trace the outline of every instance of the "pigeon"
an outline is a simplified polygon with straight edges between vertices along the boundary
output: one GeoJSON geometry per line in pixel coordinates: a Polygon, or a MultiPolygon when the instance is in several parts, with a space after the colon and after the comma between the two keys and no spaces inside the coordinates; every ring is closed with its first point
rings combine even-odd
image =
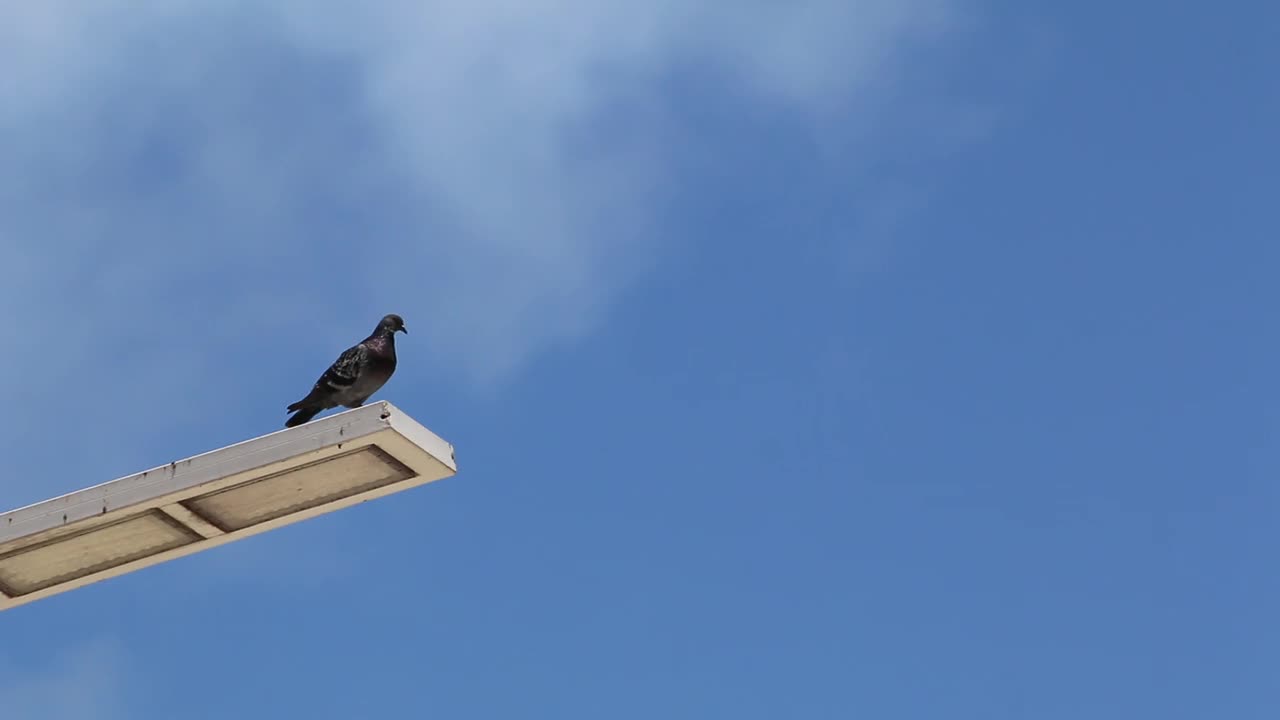
{"type": "Polygon", "coordinates": [[[350,408],[360,407],[369,397],[386,383],[395,371],[397,362],[394,339],[396,331],[408,333],[402,318],[395,314],[388,314],[382,318],[370,336],[342,353],[334,363],[322,374],[306,397],[288,406],[287,412],[294,413],[285,423],[285,427],[294,427],[309,421],[322,411],[339,406],[350,408]]]}

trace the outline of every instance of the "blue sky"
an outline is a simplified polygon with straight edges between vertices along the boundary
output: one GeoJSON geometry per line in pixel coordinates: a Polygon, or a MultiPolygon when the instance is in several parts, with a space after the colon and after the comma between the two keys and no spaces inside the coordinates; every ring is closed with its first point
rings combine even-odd
{"type": "Polygon", "coordinates": [[[695,718],[1270,718],[1280,698],[1280,583],[1269,569],[1277,539],[1280,335],[1274,325],[1280,106],[1274,8],[928,0],[799,0],[789,3],[441,3],[320,11],[306,2],[77,3],[0,4],[0,297],[11,319],[0,332],[9,389],[0,507],[15,507],[277,429],[322,368],[388,311],[407,320],[399,372],[382,394],[458,447],[457,478],[0,614],[0,698],[12,718],[422,717],[695,718]]]}

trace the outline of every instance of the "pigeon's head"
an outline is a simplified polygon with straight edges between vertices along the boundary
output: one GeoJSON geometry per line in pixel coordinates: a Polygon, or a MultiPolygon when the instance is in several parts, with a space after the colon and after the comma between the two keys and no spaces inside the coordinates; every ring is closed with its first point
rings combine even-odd
{"type": "Polygon", "coordinates": [[[407,334],[407,329],[402,318],[396,314],[388,314],[381,319],[378,329],[392,336],[396,332],[403,332],[407,334]]]}

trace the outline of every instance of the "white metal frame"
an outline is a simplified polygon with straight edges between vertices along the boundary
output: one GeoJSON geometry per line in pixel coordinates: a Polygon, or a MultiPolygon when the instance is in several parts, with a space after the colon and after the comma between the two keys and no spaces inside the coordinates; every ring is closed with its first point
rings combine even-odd
{"type": "Polygon", "coordinates": [[[337,414],[21,508],[0,515],[0,611],[383,496],[456,474],[453,447],[385,400],[337,414]],[[326,482],[338,482],[336,493],[322,501],[243,527],[229,527],[196,510],[201,503],[221,492],[233,492],[259,482],[277,479],[295,471],[308,472],[361,451],[372,453],[373,459],[363,466],[393,468],[393,474],[368,480],[360,478],[329,474],[326,482]],[[37,552],[56,555],[58,543],[77,542],[76,548],[89,548],[86,558],[105,549],[93,545],[91,532],[144,517],[161,520],[182,544],[105,567],[87,566],[91,571],[57,580],[49,579],[20,590],[5,584],[5,561],[19,562],[24,553],[37,552]]]}

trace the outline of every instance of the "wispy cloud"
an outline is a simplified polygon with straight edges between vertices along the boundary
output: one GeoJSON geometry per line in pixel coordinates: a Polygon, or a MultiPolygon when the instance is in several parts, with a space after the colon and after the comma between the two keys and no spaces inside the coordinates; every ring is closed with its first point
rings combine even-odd
{"type": "Polygon", "coordinates": [[[57,657],[33,662],[28,658],[17,658],[0,654],[0,696],[3,700],[5,716],[27,720],[109,720],[127,717],[120,688],[125,676],[121,669],[124,657],[113,642],[96,641],[61,653],[57,657]]]}
{"type": "MultiPolygon", "coordinates": [[[[585,2],[392,3],[325,8],[297,0],[262,3],[49,0],[0,10],[0,249],[0,298],[15,319],[0,329],[7,350],[0,367],[14,382],[14,401],[42,398],[72,433],[107,423],[104,407],[136,397],[167,398],[166,421],[180,424],[228,389],[212,379],[276,337],[306,353],[306,371],[385,311],[396,310],[435,348],[433,373],[480,383],[502,379],[538,351],[591,330],[627,283],[662,259],[661,188],[680,146],[669,128],[669,77],[689,69],[714,73],[736,97],[815,116],[857,97],[870,109],[900,55],[953,22],[951,0],[798,0],[789,3],[585,2]],[[32,338],[51,337],[56,353],[32,338]]],[[[84,452],[100,465],[118,444],[100,432],[84,452]]]]}

